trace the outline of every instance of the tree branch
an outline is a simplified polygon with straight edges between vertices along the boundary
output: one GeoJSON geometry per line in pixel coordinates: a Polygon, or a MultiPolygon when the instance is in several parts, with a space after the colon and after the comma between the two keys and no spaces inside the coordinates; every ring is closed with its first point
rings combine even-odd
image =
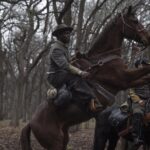
{"type": "Polygon", "coordinates": [[[44,47],[43,51],[41,51],[33,63],[28,70],[28,71],[27,75],[29,75],[32,70],[37,64],[39,61],[43,56],[49,49],[52,42],[49,42],[45,48],[44,47]]]}
{"type": "Polygon", "coordinates": [[[57,21],[58,24],[62,23],[62,19],[67,11],[71,8],[71,4],[75,1],[74,0],[70,0],[70,2],[69,0],[67,4],[66,2],[64,9],[61,11],[57,21]]]}
{"type": "Polygon", "coordinates": [[[22,0],[1,0],[1,2],[4,2],[12,4],[16,4],[21,1],[24,1],[22,0]]]}

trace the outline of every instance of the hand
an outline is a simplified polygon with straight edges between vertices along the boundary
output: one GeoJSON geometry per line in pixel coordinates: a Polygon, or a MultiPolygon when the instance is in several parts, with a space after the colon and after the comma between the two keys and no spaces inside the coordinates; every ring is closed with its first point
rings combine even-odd
{"type": "Polygon", "coordinates": [[[81,77],[84,78],[88,78],[90,75],[90,73],[85,71],[82,71],[81,73],[81,77]]]}
{"type": "Polygon", "coordinates": [[[144,107],[145,103],[143,100],[140,100],[138,103],[143,107],[144,107]]]}
{"type": "Polygon", "coordinates": [[[51,89],[48,89],[47,93],[47,97],[53,99],[51,98],[55,98],[57,95],[57,89],[53,88],[49,88],[51,89]]]}

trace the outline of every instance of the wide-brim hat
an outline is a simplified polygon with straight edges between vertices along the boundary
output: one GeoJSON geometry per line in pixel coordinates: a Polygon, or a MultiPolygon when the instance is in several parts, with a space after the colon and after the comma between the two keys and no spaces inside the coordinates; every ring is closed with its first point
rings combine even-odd
{"type": "Polygon", "coordinates": [[[74,29],[72,27],[68,26],[65,24],[61,24],[57,26],[52,33],[53,36],[58,36],[59,33],[65,31],[70,31],[70,32],[74,29]]]}

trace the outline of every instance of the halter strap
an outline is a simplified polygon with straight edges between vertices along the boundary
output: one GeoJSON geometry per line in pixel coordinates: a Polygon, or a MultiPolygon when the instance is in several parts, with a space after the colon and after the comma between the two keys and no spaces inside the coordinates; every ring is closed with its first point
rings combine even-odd
{"type": "Polygon", "coordinates": [[[111,55],[107,56],[103,58],[102,57],[98,59],[100,60],[96,61],[98,62],[90,66],[87,70],[91,70],[93,67],[100,66],[100,67],[104,65],[104,64],[108,62],[116,59],[120,59],[120,56],[116,55],[111,55]]]}

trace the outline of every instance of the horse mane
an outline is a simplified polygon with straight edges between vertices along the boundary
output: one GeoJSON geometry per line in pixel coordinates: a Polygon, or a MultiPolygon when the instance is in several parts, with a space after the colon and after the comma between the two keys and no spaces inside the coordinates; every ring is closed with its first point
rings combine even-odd
{"type": "Polygon", "coordinates": [[[118,17],[118,15],[117,15],[109,21],[106,25],[103,30],[97,37],[91,46],[87,54],[88,54],[89,57],[93,52],[99,48],[99,46],[103,45],[105,40],[106,40],[106,36],[109,36],[110,35],[110,31],[112,31],[112,29],[116,23],[116,21],[118,17]]]}

